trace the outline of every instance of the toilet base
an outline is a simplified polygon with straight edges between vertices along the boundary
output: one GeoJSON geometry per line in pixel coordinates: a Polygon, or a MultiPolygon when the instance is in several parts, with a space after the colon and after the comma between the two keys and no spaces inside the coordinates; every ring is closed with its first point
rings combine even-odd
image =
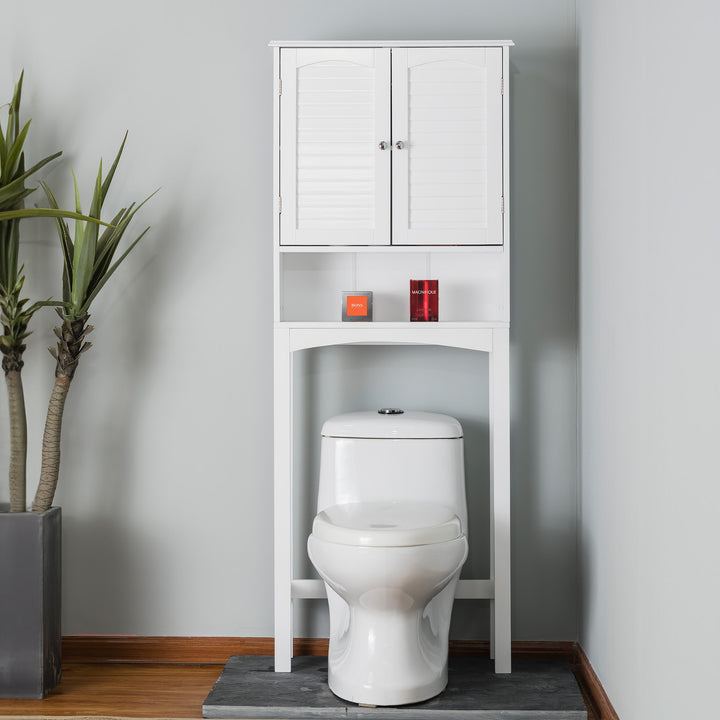
{"type": "Polygon", "coordinates": [[[372,702],[362,699],[363,689],[354,684],[351,688],[340,680],[328,678],[328,684],[332,692],[341,699],[367,707],[398,706],[421,702],[432,698],[443,692],[447,684],[447,671],[441,678],[437,678],[433,683],[421,687],[395,688],[391,690],[382,690],[375,687],[367,692],[372,698],[372,702]]]}
{"type": "MultiPolygon", "coordinates": [[[[441,693],[447,685],[447,628],[442,628],[439,636],[434,631],[427,610],[420,608],[406,609],[401,607],[408,599],[402,592],[386,593],[385,606],[396,606],[394,610],[379,613],[375,607],[370,613],[364,610],[361,603],[350,611],[349,622],[342,621],[348,631],[344,633],[331,632],[328,660],[328,683],[332,693],[345,700],[363,705],[396,706],[425,701],[441,693]]],[[[455,581],[447,593],[437,601],[451,600],[455,581]]]]}

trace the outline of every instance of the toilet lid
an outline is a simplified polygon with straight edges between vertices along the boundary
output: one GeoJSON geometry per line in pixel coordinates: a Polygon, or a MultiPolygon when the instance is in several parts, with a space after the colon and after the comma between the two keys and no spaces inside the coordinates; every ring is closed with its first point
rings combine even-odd
{"type": "Polygon", "coordinates": [[[333,505],[320,512],[315,518],[312,531],[315,536],[326,541],[346,545],[376,547],[402,547],[431,544],[452,540],[462,536],[461,521],[449,508],[435,503],[419,502],[375,502],[333,505]]]}

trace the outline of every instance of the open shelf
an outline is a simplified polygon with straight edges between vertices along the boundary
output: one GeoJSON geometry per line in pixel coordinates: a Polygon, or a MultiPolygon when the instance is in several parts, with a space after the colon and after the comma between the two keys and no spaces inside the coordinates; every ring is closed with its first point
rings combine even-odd
{"type": "Polygon", "coordinates": [[[386,249],[364,248],[360,251],[336,248],[320,250],[316,247],[306,252],[292,251],[278,253],[278,320],[288,322],[335,322],[341,319],[342,291],[373,291],[373,321],[402,323],[409,320],[409,279],[437,279],[439,283],[439,313],[441,322],[490,323],[496,326],[509,321],[508,270],[507,253],[502,248],[426,248],[419,250],[391,252],[386,249]]]}

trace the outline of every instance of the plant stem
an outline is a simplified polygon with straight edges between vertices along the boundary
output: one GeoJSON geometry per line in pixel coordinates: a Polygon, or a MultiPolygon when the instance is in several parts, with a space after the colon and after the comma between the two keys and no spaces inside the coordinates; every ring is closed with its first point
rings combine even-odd
{"type": "Polygon", "coordinates": [[[10,502],[10,512],[24,512],[26,500],[26,466],[27,444],[27,425],[21,371],[19,369],[10,371],[5,374],[8,393],[10,429],[10,453],[9,476],[10,502]]]}
{"type": "Polygon", "coordinates": [[[58,480],[60,461],[60,448],[62,421],[65,403],[71,380],[65,377],[56,377],[49,404],[43,439],[41,472],[40,480],[32,507],[33,512],[41,513],[51,508],[58,480]]]}

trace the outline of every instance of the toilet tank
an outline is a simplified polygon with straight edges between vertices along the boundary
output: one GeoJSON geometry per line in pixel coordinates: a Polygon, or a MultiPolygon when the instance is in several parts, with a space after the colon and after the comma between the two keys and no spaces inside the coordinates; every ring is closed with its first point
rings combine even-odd
{"type": "Polygon", "coordinates": [[[401,414],[381,414],[374,410],[340,415],[327,419],[322,428],[320,473],[317,512],[337,503],[421,501],[438,503],[451,508],[461,520],[463,531],[467,532],[467,511],[465,491],[463,437],[462,427],[456,419],[446,415],[421,412],[405,412],[401,414]]]}

